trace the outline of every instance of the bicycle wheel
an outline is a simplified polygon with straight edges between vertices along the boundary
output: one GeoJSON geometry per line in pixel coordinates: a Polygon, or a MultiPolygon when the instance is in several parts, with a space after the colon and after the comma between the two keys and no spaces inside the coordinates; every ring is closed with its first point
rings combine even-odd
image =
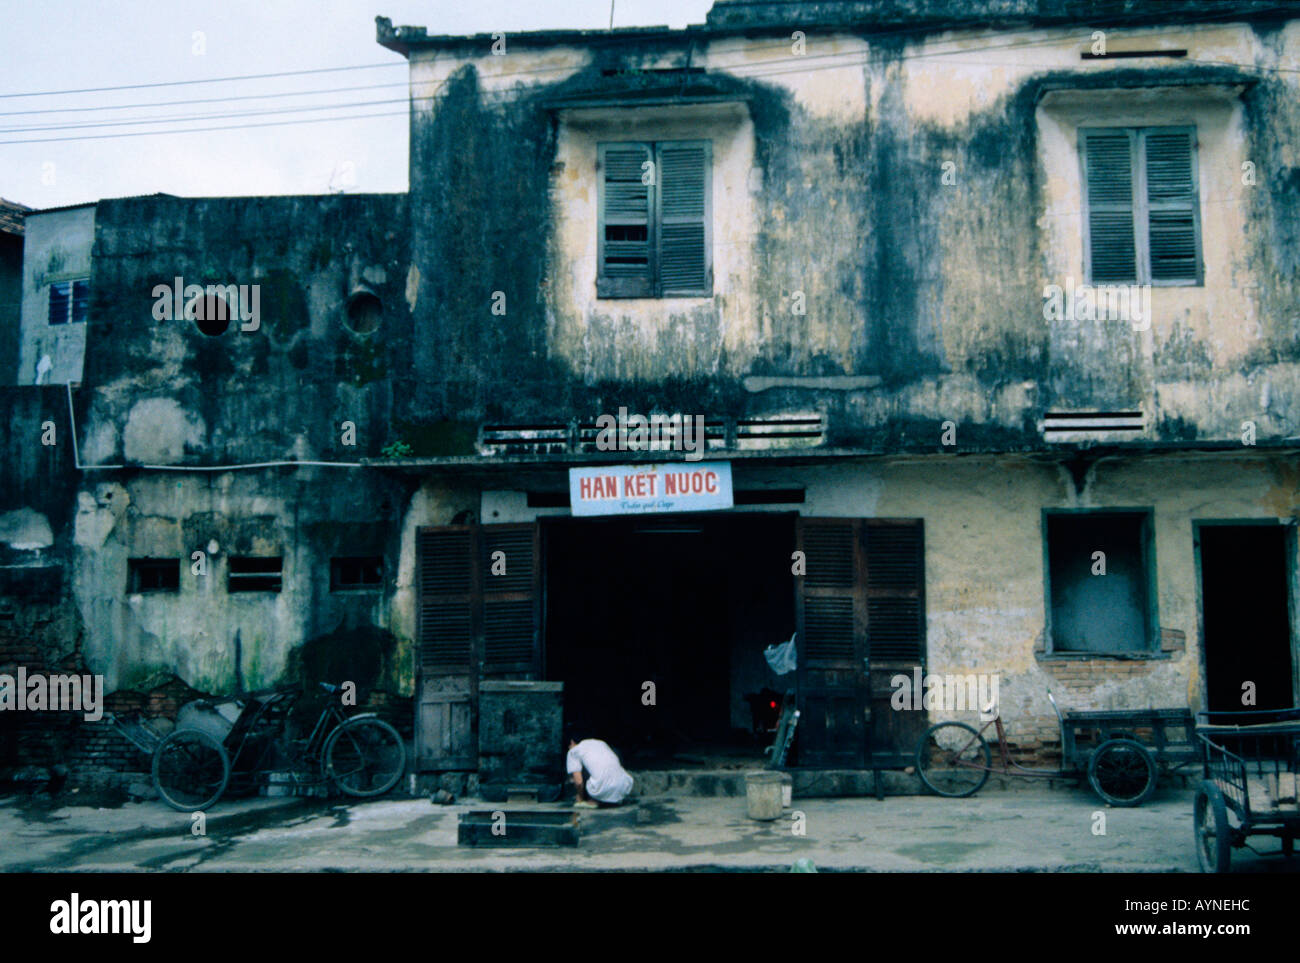
{"type": "Polygon", "coordinates": [[[1136,807],[1146,801],[1154,791],[1157,781],[1157,767],[1149,751],[1137,741],[1125,738],[1107,740],[1093,754],[1089,762],[1088,779],[1096,794],[1109,804],[1119,807],[1136,807]]]}
{"type": "Polygon", "coordinates": [[[209,808],[220,798],[229,781],[231,769],[228,755],[222,744],[213,737],[196,729],[181,729],[172,732],[159,745],[155,751],[152,764],[152,782],[160,797],[169,807],[182,812],[192,812],[209,808]]]}
{"type": "Polygon", "coordinates": [[[325,778],[334,782],[345,794],[358,797],[369,797],[381,795],[393,787],[403,775],[405,767],[405,748],[400,736],[392,726],[378,718],[360,718],[344,722],[331,732],[324,746],[322,755],[325,778]]]}
{"type": "Polygon", "coordinates": [[[987,741],[972,727],[960,722],[945,722],[929,727],[920,739],[916,752],[916,768],[921,781],[932,792],[943,797],[958,798],[972,795],[982,787],[988,778],[991,762],[991,754],[987,741]]]}

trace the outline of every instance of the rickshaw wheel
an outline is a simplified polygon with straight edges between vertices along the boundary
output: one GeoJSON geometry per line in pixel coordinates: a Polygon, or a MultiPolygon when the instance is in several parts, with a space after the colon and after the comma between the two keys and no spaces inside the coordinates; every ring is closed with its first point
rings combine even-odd
{"type": "Polygon", "coordinates": [[[1089,761],[1088,779],[1096,794],[1109,804],[1119,807],[1136,807],[1145,802],[1153,794],[1157,781],[1157,766],[1149,751],[1137,741],[1125,738],[1116,738],[1103,743],[1093,754],[1089,761]]]}
{"type": "Polygon", "coordinates": [[[227,787],[231,773],[229,757],[223,745],[210,735],[197,729],[178,729],[169,734],[155,750],[152,763],[152,782],[161,799],[170,807],[180,812],[192,812],[207,809],[219,799],[227,787]]]}
{"type": "Polygon", "coordinates": [[[1207,873],[1226,873],[1230,869],[1232,836],[1224,796],[1219,787],[1207,780],[1201,783],[1196,793],[1194,805],[1194,822],[1197,857],[1200,870],[1207,873]]]}

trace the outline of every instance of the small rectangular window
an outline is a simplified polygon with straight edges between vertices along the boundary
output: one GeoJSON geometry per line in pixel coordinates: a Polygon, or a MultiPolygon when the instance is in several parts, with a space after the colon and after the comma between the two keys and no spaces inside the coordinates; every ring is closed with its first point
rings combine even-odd
{"type": "Polygon", "coordinates": [[[1106,654],[1145,652],[1153,650],[1149,600],[1151,596],[1149,514],[1145,512],[1089,512],[1050,514],[1045,517],[1052,652],[1106,654]]]}
{"type": "Polygon", "coordinates": [[[178,559],[154,558],[129,558],[128,563],[128,593],[133,594],[148,592],[179,592],[179,576],[180,564],[178,559]]]}
{"type": "Polygon", "coordinates": [[[330,591],[377,590],[383,585],[384,560],[382,556],[366,556],[362,557],[336,557],[330,559],[330,591]]]}
{"type": "Polygon", "coordinates": [[[68,281],[55,283],[49,286],[49,311],[48,318],[49,324],[81,323],[87,320],[89,300],[89,279],[77,279],[68,281]]]}
{"type": "Polygon", "coordinates": [[[1080,128],[1079,137],[1085,200],[1084,228],[1086,272],[1090,283],[1200,284],[1202,275],[1195,129],[1191,127],[1152,127],[1148,128],[1080,128]]]}
{"type": "Polygon", "coordinates": [[[282,584],[282,557],[232,556],[229,560],[227,583],[227,591],[231,593],[240,592],[280,592],[282,584]]]}

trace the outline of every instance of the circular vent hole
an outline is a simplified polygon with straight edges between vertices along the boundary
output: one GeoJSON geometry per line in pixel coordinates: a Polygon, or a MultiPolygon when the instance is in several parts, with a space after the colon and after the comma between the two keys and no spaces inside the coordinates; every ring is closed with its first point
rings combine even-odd
{"type": "Polygon", "coordinates": [[[195,302],[190,309],[190,316],[202,333],[211,337],[219,336],[225,333],[229,326],[231,318],[231,310],[227,302],[217,294],[207,294],[195,302]]]}
{"type": "Polygon", "coordinates": [[[380,299],[372,293],[364,291],[357,293],[350,297],[347,306],[347,322],[350,329],[359,334],[368,334],[376,330],[381,323],[383,311],[380,299]]]}

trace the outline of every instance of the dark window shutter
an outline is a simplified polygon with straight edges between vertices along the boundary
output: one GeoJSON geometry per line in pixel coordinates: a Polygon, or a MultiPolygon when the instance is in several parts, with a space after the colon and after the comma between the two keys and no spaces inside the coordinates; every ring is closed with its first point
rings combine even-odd
{"type": "Polygon", "coordinates": [[[1145,135],[1145,167],[1147,190],[1151,280],[1198,280],[1198,227],[1197,194],[1193,165],[1194,139],[1192,130],[1148,130],[1145,135]]]}
{"type": "Polygon", "coordinates": [[[484,669],[486,673],[532,673],[538,669],[537,582],[537,564],[536,525],[487,526],[483,528],[484,669]],[[494,562],[504,563],[504,574],[492,574],[494,562]]]}
{"type": "Polygon", "coordinates": [[[1136,282],[1137,266],[1133,208],[1133,135],[1129,130],[1080,132],[1084,139],[1084,160],[1086,179],[1090,266],[1089,276],[1091,282],[1136,282]]]}
{"type": "Polygon", "coordinates": [[[659,265],[661,293],[665,295],[711,293],[708,223],[711,151],[709,142],[664,143],[658,147],[659,211],[660,219],[659,242],[659,265]]]}
{"type": "Polygon", "coordinates": [[[801,549],[805,555],[805,572],[802,588],[803,620],[803,638],[799,650],[801,662],[809,667],[854,667],[856,663],[856,640],[860,634],[865,613],[858,571],[857,545],[860,522],[853,519],[803,519],[801,549]]]}
{"type": "Polygon", "coordinates": [[[654,246],[652,215],[654,208],[654,188],[646,182],[646,162],[653,160],[650,145],[631,143],[598,145],[600,168],[600,212],[598,295],[602,297],[647,297],[653,294],[654,265],[652,261],[654,246]]]}
{"type": "Polygon", "coordinates": [[[69,284],[64,283],[51,284],[49,290],[49,307],[48,320],[49,324],[62,324],[68,321],[69,312],[68,308],[70,296],[69,284]]]}
{"type": "Polygon", "coordinates": [[[420,529],[417,535],[418,591],[419,600],[418,645],[421,669],[426,674],[462,674],[470,672],[473,648],[475,595],[473,580],[472,531],[467,528],[420,529]]]}
{"type": "Polygon", "coordinates": [[[871,661],[921,663],[924,651],[924,601],[923,527],[920,522],[873,522],[866,527],[867,602],[868,611],[867,634],[871,661]]]}

